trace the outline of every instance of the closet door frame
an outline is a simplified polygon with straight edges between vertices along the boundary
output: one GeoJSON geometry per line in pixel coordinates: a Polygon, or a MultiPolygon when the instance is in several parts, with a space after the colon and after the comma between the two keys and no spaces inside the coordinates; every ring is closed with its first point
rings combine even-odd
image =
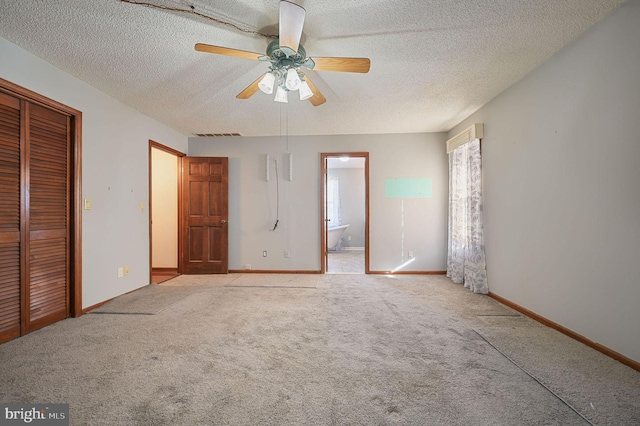
{"type": "MultiPolygon", "coordinates": [[[[82,113],[77,110],[25,88],[0,78],[0,91],[16,98],[54,110],[69,117],[70,123],[70,132],[71,154],[70,158],[71,186],[71,191],[69,195],[70,209],[69,229],[70,233],[69,264],[70,268],[68,276],[69,281],[69,317],[78,317],[83,314],[82,305],[82,160],[81,142],[82,138],[82,113]]],[[[25,265],[25,259],[21,259],[21,265],[25,265]]],[[[22,273],[26,272],[22,268],[22,273]]]]}

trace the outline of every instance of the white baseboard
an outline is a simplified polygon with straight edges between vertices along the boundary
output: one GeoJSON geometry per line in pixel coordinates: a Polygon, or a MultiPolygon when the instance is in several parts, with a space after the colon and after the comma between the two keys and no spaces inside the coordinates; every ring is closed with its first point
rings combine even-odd
{"type": "Polygon", "coordinates": [[[364,247],[343,247],[343,250],[348,251],[364,251],[364,247]]]}

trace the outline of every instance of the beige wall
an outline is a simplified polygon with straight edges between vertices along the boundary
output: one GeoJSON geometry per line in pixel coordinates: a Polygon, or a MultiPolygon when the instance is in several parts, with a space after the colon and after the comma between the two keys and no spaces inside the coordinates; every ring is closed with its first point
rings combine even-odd
{"type": "Polygon", "coordinates": [[[636,361],[640,361],[640,287],[638,280],[640,273],[640,145],[639,141],[640,93],[638,74],[640,67],[640,0],[626,3],[534,71],[451,131],[450,137],[473,123],[484,123],[483,156],[483,179],[486,256],[489,290],[636,361]]]}
{"type": "Polygon", "coordinates": [[[178,174],[177,157],[161,150],[152,147],[152,268],[177,268],[178,252],[177,254],[178,240],[178,174]]]}
{"type": "Polygon", "coordinates": [[[320,161],[322,152],[369,152],[370,190],[370,265],[371,271],[391,271],[407,261],[407,252],[412,250],[416,259],[402,271],[438,271],[446,269],[447,240],[448,166],[445,149],[446,133],[410,134],[313,136],[289,136],[288,152],[280,137],[239,137],[189,138],[189,156],[229,157],[229,269],[244,269],[247,264],[258,270],[293,270],[316,271],[321,269],[320,210],[321,175],[320,161]],[[430,198],[413,199],[387,198],[385,194],[385,181],[394,178],[432,178],[434,195],[430,198]],[[265,157],[268,153],[272,161],[278,159],[279,188],[272,162],[269,182],[265,178],[265,157]],[[293,156],[293,181],[288,180],[287,157],[290,152],[293,156]],[[272,231],[278,212],[279,222],[276,230],[272,231]],[[280,199],[279,212],[276,200],[278,194],[280,199]],[[283,256],[286,249],[291,257],[283,256]],[[263,257],[262,252],[267,251],[269,256],[263,257]]]}
{"type": "Polygon", "coordinates": [[[127,106],[4,39],[0,37],[0,77],[81,111],[83,115],[82,126],[82,198],[92,199],[92,209],[82,212],[82,307],[86,308],[149,284],[149,216],[147,206],[149,199],[148,145],[150,138],[183,153],[187,148],[187,137],[127,106]],[[118,268],[130,266],[130,274],[118,279],[118,268]]]}

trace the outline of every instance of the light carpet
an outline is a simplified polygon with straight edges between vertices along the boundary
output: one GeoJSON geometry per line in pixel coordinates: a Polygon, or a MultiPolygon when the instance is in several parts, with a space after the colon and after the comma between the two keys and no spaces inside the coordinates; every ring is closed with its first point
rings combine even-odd
{"type": "Polygon", "coordinates": [[[164,286],[156,284],[150,284],[133,292],[119,296],[96,309],[92,310],[90,314],[121,314],[154,315],[188,296],[197,290],[197,288],[191,287],[184,287],[164,286]]]}
{"type": "Polygon", "coordinates": [[[320,275],[308,274],[252,274],[242,274],[238,276],[238,278],[226,284],[227,287],[258,287],[291,288],[316,288],[320,275]]]}
{"type": "Polygon", "coordinates": [[[67,319],[0,346],[0,401],[22,403],[70,403],[71,425],[515,425],[640,425],[640,373],[552,330],[532,323],[488,297],[474,294],[441,276],[404,276],[334,275],[307,276],[310,283],[317,279],[316,288],[262,287],[264,277],[245,275],[221,278],[214,276],[179,277],[174,286],[196,289],[153,315],[87,315],[74,319],[67,319]],[[244,286],[226,286],[241,279],[244,286]],[[501,318],[497,324],[486,319],[501,318]]]}

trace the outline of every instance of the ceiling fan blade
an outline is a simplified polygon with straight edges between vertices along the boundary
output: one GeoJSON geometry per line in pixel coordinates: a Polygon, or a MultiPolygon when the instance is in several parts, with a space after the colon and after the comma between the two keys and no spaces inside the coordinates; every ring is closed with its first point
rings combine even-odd
{"type": "Polygon", "coordinates": [[[366,58],[327,57],[322,57],[318,58],[314,57],[310,58],[315,62],[315,66],[312,68],[316,71],[331,71],[344,72],[367,73],[370,69],[370,59],[366,58]]]}
{"type": "Polygon", "coordinates": [[[279,27],[279,39],[280,47],[287,55],[297,53],[302,33],[306,13],[305,9],[300,6],[284,0],[280,2],[279,27]],[[294,52],[287,52],[286,48],[288,48],[294,52]]]}
{"type": "Polygon", "coordinates": [[[238,99],[247,99],[254,95],[259,89],[258,83],[259,85],[259,83],[266,73],[259,77],[252,83],[235,97],[238,99]]]}
{"type": "Polygon", "coordinates": [[[309,87],[313,93],[312,97],[308,99],[313,106],[318,106],[326,102],[326,99],[320,92],[311,80],[307,74],[303,73],[305,77],[305,80],[309,86],[309,87]]]}
{"type": "Polygon", "coordinates": [[[199,43],[194,46],[196,51],[218,54],[257,60],[264,55],[262,54],[240,50],[205,44],[199,43]]]}

